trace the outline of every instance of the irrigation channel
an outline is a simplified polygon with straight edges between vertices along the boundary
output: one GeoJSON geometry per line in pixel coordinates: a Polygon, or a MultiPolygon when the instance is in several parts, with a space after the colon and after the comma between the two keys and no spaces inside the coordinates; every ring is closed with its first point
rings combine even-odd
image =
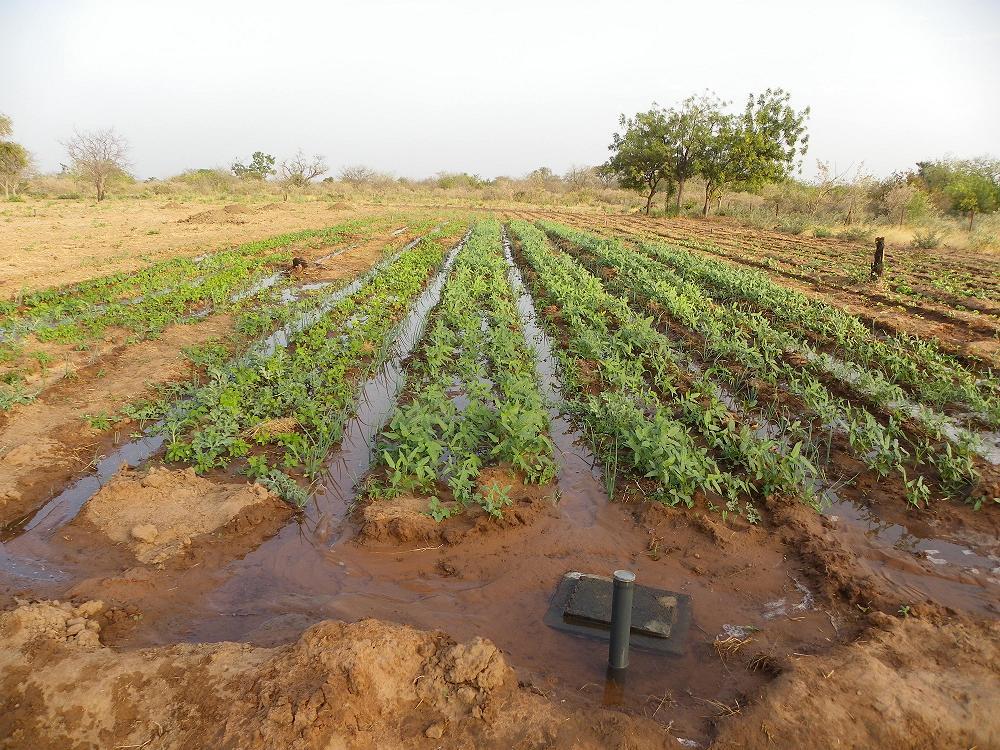
{"type": "MultiPolygon", "coordinates": [[[[766,670],[734,668],[713,649],[713,641],[762,629],[771,647],[785,653],[809,653],[842,639],[836,616],[818,607],[804,576],[778,539],[734,532],[722,544],[697,531],[687,518],[660,513],[661,509],[610,503],[583,437],[560,411],[560,382],[554,343],[541,326],[506,233],[503,252],[526,338],[535,351],[537,372],[549,406],[550,430],[559,470],[553,497],[528,523],[446,545],[380,546],[360,542],[354,507],[356,486],[370,465],[375,437],[391,415],[404,384],[407,360],[420,340],[465,239],[456,246],[398,326],[389,357],[376,374],[360,385],[356,411],[327,463],[325,475],[304,511],[249,553],[221,565],[138,574],[96,554],[81,540],[63,544],[60,530],[121,464],[140,465],[160,449],[159,438],[149,436],[124,446],[21,525],[0,544],[0,590],[62,597],[80,583],[111,598],[143,588],[144,622],[112,644],[122,648],[174,643],[238,640],[270,646],[294,640],[305,627],[320,620],[375,618],[445,631],[460,641],[479,635],[493,640],[538,692],[578,706],[603,702],[607,643],[558,632],[542,623],[555,585],[570,570],[608,574],[616,568],[632,568],[642,584],[689,594],[693,599],[694,622],[683,657],[635,652],[624,695],[616,699],[625,710],[654,715],[656,707],[670,701],[674,733],[705,745],[711,736],[706,703],[757,694],[770,678],[766,670]]],[[[922,540],[902,526],[879,523],[846,501],[836,511],[875,553],[867,556],[885,577],[902,576],[901,584],[936,595],[957,582],[899,564],[907,547],[948,561],[972,555],[979,566],[992,562],[948,541],[922,540]]],[[[959,606],[978,610],[990,598],[976,581],[960,582],[959,606]]],[[[260,343],[262,350],[284,345],[301,320],[260,343]]],[[[337,291],[338,299],[361,287],[360,279],[337,291]]],[[[402,249],[368,273],[391,261],[402,249]]]]}

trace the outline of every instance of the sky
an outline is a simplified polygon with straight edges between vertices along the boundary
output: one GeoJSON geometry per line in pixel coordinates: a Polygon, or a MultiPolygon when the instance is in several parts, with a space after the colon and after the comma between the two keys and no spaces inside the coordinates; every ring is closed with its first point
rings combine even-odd
{"type": "Polygon", "coordinates": [[[862,168],[878,176],[909,168],[919,159],[1000,154],[1000,0],[842,0],[812,3],[807,0],[712,0],[708,2],[559,0],[454,1],[154,0],[0,0],[0,111],[13,118],[15,139],[32,151],[40,171],[56,171],[66,158],[62,143],[75,131],[113,126],[129,140],[132,171],[140,178],[169,176],[190,168],[226,166],[258,149],[285,159],[299,149],[324,155],[334,174],[344,165],[360,164],[412,178],[444,171],[517,176],[544,165],[556,171],[604,161],[620,115],[674,103],[707,89],[740,104],[748,93],[779,86],[791,92],[796,107],[810,106],[810,146],[801,176],[812,179],[817,158],[832,163],[840,173],[862,168]]]}

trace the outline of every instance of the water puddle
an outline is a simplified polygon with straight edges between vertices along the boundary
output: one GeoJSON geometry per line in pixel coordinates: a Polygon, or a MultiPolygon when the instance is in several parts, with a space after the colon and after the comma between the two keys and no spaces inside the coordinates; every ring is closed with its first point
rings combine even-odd
{"type": "Polygon", "coordinates": [[[995,617],[1000,613],[1000,551],[994,538],[970,539],[934,537],[934,529],[916,519],[911,523],[897,523],[880,518],[868,507],[842,498],[829,488],[825,493],[824,513],[832,519],[834,533],[857,554],[860,561],[873,574],[890,580],[902,594],[910,593],[916,602],[930,599],[960,610],[969,610],[995,617]]]}

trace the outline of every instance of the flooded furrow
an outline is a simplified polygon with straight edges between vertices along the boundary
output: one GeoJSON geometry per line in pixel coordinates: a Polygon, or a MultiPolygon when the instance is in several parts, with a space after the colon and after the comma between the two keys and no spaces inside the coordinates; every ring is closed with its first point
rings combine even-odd
{"type": "Polygon", "coordinates": [[[536,369],[542,393],[548,406],[551,439],[556,449],[555,457],[559,465],[557,480],[561,500],[560,507],[568,513],[579,513],[590,525],[595,521],[597,505],[609,502],[604,485],[597,469],[597,461],[587,446],[583,436],[562,413],[560,408],[563,403],[558,374],[558,365],[550,338],[539,324],[533,298],[524,283],[519,269],[514,259],[509,236],[505,228],[502,236],[504,256],[508,267],[508,277],[516,298],[518,310],[527,342],[535,355],[536,369]]]}

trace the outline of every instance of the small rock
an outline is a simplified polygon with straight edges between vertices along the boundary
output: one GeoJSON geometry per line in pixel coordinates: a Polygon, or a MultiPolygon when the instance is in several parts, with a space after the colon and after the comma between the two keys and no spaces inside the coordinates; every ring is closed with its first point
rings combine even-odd
{"type": "Polygon", "coordinates": [[[432,739],[440,739],[444,733],[444,726],[440,723],[433,723],[425,731],[425,736],[432,739]]]}
{"type": "Polygon", "coordinates": [[[76,612],[81,616],[87,618],[92,617],[104,610],[104,603],[100,600],[90,600],[81,604],[76,608],[76,612]]]}
{"type": "Polygon", "coordinates": [[[76,634],[76,640],[78,644],[88,647],[97,647],[101,646],[99,637],[97,633],[89,629],[85,629],[76,634]]]}
{"type": "Polygon", "coordinates": [[[81,624],[86,625],[86,618],[78,616],[68,619],[66,622],[67,626],[72,626],[77,624],[81,624]]]}
{"type": "Polygon", "coordinates": [[[155,526],[151,524],[141,524],[132,528],[130,533],[133,538],[141,542],[147,543],[151,543],[156,539],[158,532],[155,526]]]}
{"type": "Polygon", "coordinates": [[[75,624],[68,627],[66,632],[68,636],[74,636],[81,632],[85,630],[85,624],[81,622],[75,624]]]}
{"type": "Polygon", "coordinates": [[[99,622],[91,620],[86,622],[86,628],[95,632],[100,632],[101,627],[99,622]]]}

